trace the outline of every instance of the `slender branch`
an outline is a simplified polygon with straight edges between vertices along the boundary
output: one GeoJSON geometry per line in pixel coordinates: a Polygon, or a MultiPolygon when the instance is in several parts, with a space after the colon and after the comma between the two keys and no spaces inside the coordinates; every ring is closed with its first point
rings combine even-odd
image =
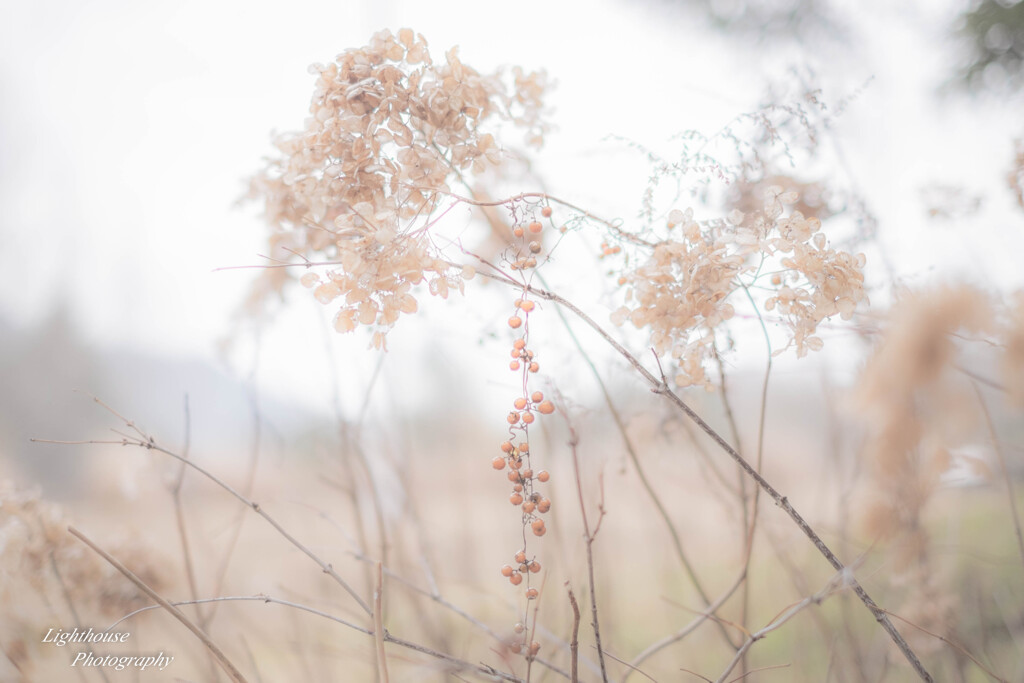
{"type": "MultiPolygon", "coordinates": [[[[745,569],[737,577],[729,588],[723,593],[703,612],[696,618],[677,632],[658,641],[649,646],[630,661],[631,668],[637,667],[659,651],[685,638],[699,627],[717,611],[735,592],[743,583],[746,577],[745,569]]],[[[623,683],[628,679],[629,673],[623,679],[623,683]]]]}
{"type": "Polygon", "coordinates": [[[611,659],[622,664],[627,667],[632,671],[636,672],[648,679],[657,683],[655,679],[645,672],[641,670],[629,663],[623,660],[608,652],[604,653],[611,659]]]}
{"type": "Polygon", "coordinates": [[[977,382],[973,382],[973,386],[984,417],[993,447],[999,461],[1001,474],[1006,486],[1018,547],[1022,562],[1024,562],[1024,535],[1022,531],[1021,522],[1016,502],[1015,494],[1013,488],[1013,482],[1008,469],[1005,456],[1002,449],[988,408],[977,382]]]}
{"type": "MultiPolygon", "coordinates": [[[[185,463],[179,463],[176,476],[170,488],[176,521],[189,590],[193,599],[197,599],[199,594],[193,559],[187,533],[181,493],[187,469],[185,463]]],[[[185,425],[182,457],[185,461],[189,459],[191,437],[189,400],[187,394],[184,399],[184,417],[185,425]]],[[[196,611],[200,626],[205,629],[209,627],[202,610],[197,604],[196,611]]]]}
{"type": "MultiPolygon", "coordinates": [[[[251,495],[255,484],[255,477],[260,455],[263,428],[256,389],[248,391],[253,420],[252,429],[252,440],[250,448],[249,460],[243,490],[247,496],[251,495]]],[[[242,535],[244,521],[245,509],[239,509],[231,526],[231,535],[225,546],[225,551],[219,564],[214,585],[214,592],[218,594],[222,591],[233,556],[242,535]]],[[[219,605],[214,603],[207,618],[212,620],[219,605]]],[[[255,376],[258,359],[258,353],[250,375],[255,376]]]]}
{"type": "Polygon", "coordinates": [[[754,673],[762,671],[785,668],[789,668],[790,664],[782,664],[780,665],[774,665],[755,668],[740,675],[730,680],[729,683],[734,683],[741,680],[754,673]]]}
{"type": "Polygon", "coordinates": [[[924,628],[890,611],[886,610],[887,614],[921,632],[940,640],[955,649],[968,658],[985,673],[999,683],[1010,683],[1007,679],[997,674],[983,664],[960,644],[948,638],[924,628]]]}
{"type": "MultiPolygon", "coordinates": [[[[852,580],[852,573],[846,570],[841,570],[838,574],[834,575],[827,585],[819,592],[802,600],[787,608],[764,627],[758,631],[751,634],[737,652],[730,663],[714,683],[724,683],[731,672],[744,658],[747,652],[753,644],[764,638],[773,631],[779,628],[808,607],[818,605],[826,598],[849,585],[852,580]]],[[[747,671],[741,677],[746,676],[747,671]]]]}
{"type": "MultiPolygon", "coordinates": [[[[756,468],[758,472],[763,471],[764,437],[765,433],[768,388],[773,364],[773,353],[771,341],[764,319],[747,285],[743,284],[744,291],[757,316],[766,345],[767,358],[760,399],[756,460],[756,468]]],[[[749,524],[745,525],[748,533],[744,563],[745,570],[749,572],[759,515],[759,506],[761,489],[755,488],[751,509],[749,524]]],[[[743,588],[742,597],[741,624],[746,628],[750,599],[751,582],[746,582],[743,588]]],[[[747,673],[747,662],[745,654],[741,660],[741,677],[747,673]]]]}
{"type": "Polygon", "coordinates": [[[382,604],[383,582],[382,562],[376,562],[376,583],[374,593],[374,635],[376,646],[379,679],[380,683],[389,683],[386,655],[384,645],[384,634],[382,604]]]}
{"type": "MultiPolygon", "coordinates": [[[[552,292],[527,285],[526,289],[536,297],[552,301],[565,307],[587,324],[627,360],[652,387],[653,392],[664,397],[685,414],[743,469],[757,484],[794,522],[832,566],[838,571],[844,570],[844,565],[785,497],[781,494],[715,430],[661,380],[653,374],[633,355],[582,310],[564,298],[552,292]]],[[[869,610],[901,652],[921,679],[930,683],[933,679],[910,646],[896,628],[885,612],[874,601],[857,581],[851,578],[851,585],[856,595],[869,610]]],[[[506,280],[500,276],[486,273],[486,276],[498,280],[506,280]]],[[[509,282],[517,287],[522,288],[521,283],[509,282]]]]}
{"type": "Polygon", "coordinates": [[[68,531],[88,546],[127,578],[141,590],[184,625],[203,643],[216,659],[221,666],[236,683],[247,683],[246,679],[228,659],[215,643],[196,625],[190,620],[177,608],[157,593],[141,579],[74,527],[69,526],[68,531]]]}
{"type": "Polygon", "coordinates": [[[578,634],[581,616],[580,609],[577,601],[571,587],[567,583],[568,598],[573,612],[573,623],[570,641],[570,679],[571,683],[579,683],[578,674],[578,634]]]}
{"type": "Polygon", "coordinates": [[[245,505],[257,513],[290,543],[313,561],[351,596],[367,615],[372,615],[372,611],[366,603],[334,569],[331,565],[320,558],[286,530],[256,502],[243,495],[218,477],[202,467],[176,453],[158,445],[153,438],[137,429],[132,422],[122,416],[95,397],[94,401],[125,422],[127,426],[140,434],[139,438],[125,436],[119,441],[88,440],[84,441],[61,441],[38,439],[30,439],[34,442],[71,445],[82,444],[116,444],[134,446],[163,453],[194,469],[215,483],[245,505]]]}
{"type": "MultiPolygon", "coordinates": [[[[389,569],[384,566],[383,571],[386,576],[416,593],[426,597],[459,616],[500,643],[506,643],[505,638],[493,630],[490,626],[474,617],[461,608],[444,598],[435,586],[429,591],[421,588],[409,580],[389,569]]],[[[534,657],[534,660],[554,673],[564,678],[570,678],[569,674],[552,663],[540,657],[534,657]]],[[[349,551],[350,555],[361,562],[372,563],[371,559],[355,551],[349,551]]],[[[590,667],[597,669],[595,665],[588,659],[583,659],[590,667]]],[[[561,645],[570,646],[567,642],[562,641],[561,645]]]]}
{"type": "MultiPolygon", "coordinates": [[[[592,535],[587,517],[580,472],[579,461],[577,449],[579,438],[567,415],[564,405],[560,407],[559,413],[565,418],[570,434],[569,444],[572,454],[576,485],[583,523],[591,599],[592,624],[603,683],[608,683],[607,671],[602,647],[599,622],[592,546],[597,528],[592,535]]],[[[604,516],[603,495],[602,489],[602,503],[599,507],[599,518],[597,524],[598,529],[604,516]]]]}
{"type": "MultiPolygon", "coordinates": [[[[529,192],[520,194],[500,200],[481,201],[454,193],[434,188],[428,188],[433,192],[449,196],[458,201],[469,205],[481,207],[490,207],[513,204],[522,201],[532,199],[560,205],[578,213],[588,219],[601,224],[613,231],[621,238],[632,243],[653,248],[652,243],[639,237],[631,232],[625,231],[615,222],[597,216],[579,206],[543,192],[529,192]]],[[[414,186],[410,186],[416,189],[428,189],[414,186]]]]}
{"type": "MultiPolygon", "coordinates": [[[[303,604],[276,598],[263,594],[252,596],[226,596],[174,602],[172,606],[207,603],[215,603],[236,601],[241,602],[257,602],[280,605],[309,613],[337,623],[369,636],[375,636],[375,631],[358,625],[312,607],[303,604]]],[[[383,641],[407,648],[453,664],[459,670],[469,670],[496,680],[503,680],[512,683],[525,683],[522,679],[499,671],[487,665],[470,663],[452,656],[394,636],[383,630],[383,641]]],[[[161,607],[160,605],[152,605],[135,610],[112,624],[107,630],[111,630],[124,621],[140,613],[161,607]]]]}
{"type": "MultiPolygon", "coordinates": [[[[627,454],[637,473],[639,479],[665,525],[672,540],[673,547],[678,558],[704,605],[710,605],[711,601],[683,547],[681,538],[666,508],[650,482],[640,462],[639,456],[619,411],[616,407],[609,391],[598,370],[573,330],[561,306],[556,311],[562,323],[584,361],[590,369],[600,389],[625,446],[627,454]]],[[[739,646],[732,641],[727,630],[719,624],[719,629],[729,646],[735,648],[739,646]]],[[[539,282],[547,286],[542,276],[538,275],[539,282]]]]}

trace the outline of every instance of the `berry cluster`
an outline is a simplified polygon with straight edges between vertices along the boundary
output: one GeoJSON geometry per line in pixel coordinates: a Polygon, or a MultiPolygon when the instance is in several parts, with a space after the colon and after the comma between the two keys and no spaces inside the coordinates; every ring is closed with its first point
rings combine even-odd
{"type": "MultiPolygon", "coordinates": [[[[529,441],[529,429],[539,415],[552,414],[555,410],[554,403],[538,390],[530,390],[530,378],[540,370],[534,351],[529,348],[529,316],[536,308],[536,303],[529,298],[529,289],[524,286],[522,294],[514,303],[515,311],[508,321],[509,327],[522,333],[512,344],[510,370],[521,374],[522,393],[513,399],[512,408],[506,417],[510,437],[499,445],[502,454],[493,458],[492,465],[496,471],[507,470],[507,477],[512,486],[509,502],[520,509],[523,529],[523,547],[514,554],[513,562],[502,567],[500,572],[514,587],[525,583],[525,596],[529,601],[539,597],[539,590],[531,585],[531,575],[541,572],[541,565],[526,548],[527,528],[536,537],[544,536],[548,529],[542,516],[550,510],[552,502],[537,489],[537,485],[549,482],[550,476],[546,470],[535,471],[532,465],[529,441]]],[[[539,221],[532,220],[524,226],[518,225],[513,228],[513,235],[527,243],[525,250],[521,249],[511,264],[513,271],[536,267],[536,256],[541,250],[539,235],[544,227],[539,221]]],[[[512,652],[535,656],[541,647],[538,642],[530,642],[529,629],[522,623],[529,623],[525,620],[515,625],[516,640],[508,645],[512,652]]],[[[544,207],[541,212],[544,219],[551,216],[551,207],[544,207]]]]}

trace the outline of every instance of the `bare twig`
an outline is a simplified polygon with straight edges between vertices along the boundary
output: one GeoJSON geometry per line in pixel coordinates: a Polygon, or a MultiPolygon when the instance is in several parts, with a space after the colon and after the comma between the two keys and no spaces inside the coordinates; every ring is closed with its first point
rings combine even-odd
{"type": "Polygon", "coordinates": [[[569,445],[571,450],[576,485],[583,523],[591,599],[592,624],[603,683],[608,683],[608,679],[601,639],[598,613],[594,566],[592,548],[594,536],[599,528],[605,513],[603,505],[603,487],[602,491],[602,503],[599,507],[599,518],[593,534],[591,531],[586,512],[577,448],[579,441],[579,437],[569,419],[564,404],[560,408],[559,412],[566,421],[570,435],[569,445]]]}
{"type": "MultiPolygon", "coordinates": [[[[433,192],[450,196],[460,202],[470,205],[481,207],[490,207],[504,205],[508,205],[527,200],[534,200],[556,204],[563,206],[594,222],[599,223],[614,232],[619,237],[631,243],[649,247],[655,246],[653,244],[628,231],[624,231],[617,222],[601,218],[576,205],[543,192],[529,192],[520,194],[500,200],[488,201],[481,201],[435,188],[428,188],[433,192]]],[[[415,189],[427,189],[411,186],[415,189]]]]}
{"type": "MultiPolygon", "coordinates": [[[[187,467],[183,462],[178,464],[178,469],[175,479],[170,487],[179,537],[189,590],[193,599],[197,599],[199,594],[197,581],[187,532],[181,493],[187,467]]],[[[191,438],[191,427],[189,400],[186,393],[184,400],[184,443],[182,449],[182,458],[187,461],[189,457],[191,438]]],[[[203,629],[209,628],[203,612],[197,604],[196,611],[199,624],[203,629]]]]}
{"type": "Polygon", "coordinates": [[[1013,488],[1013,482],[1008,469],[1005,456],[1002,449],[988,408],[977,382],[973,382],[973,386],[984,417],[993,447],[999,462],[1001,474],[1006,486],[1018,547],[1022,562],[1024,562],[1024,536],[1017,507],[1015,494],[1013,488]]]}
{"type": "MultiPolygon", "coordinates": [[[[303,604],[276,598],[263,594],[252,596],[227,596],[175,602],[169,604],[176,606],[198,603],[243,602],[257,602],[280,605],[309,613],[337,623],[369,636],[375,636],[375,631],[350,622],[315,608],[303,604]]],[[[521,678],[498,671],[487,665],[470,663],[452,656],[394,636],[384,630],[383,637],[385,642],[416,651],[447,662],[452,665],[456,671],[473,671],[494,680],[502,680],[511,683],[525,683],[521,678]]],[[[158,605],[141,608],[123,617],[110,626],[109,630],[136,614],[161,607],[158,605]]]]}
{"type": "MultiPolygon", "coordinates": [[[[664,397],[685,414],[743,469],[772,500],[787,514],[832,566],[836,571],[843,571],[844,565],[792,505],[787,498],[780,493],[715,430],[661,380],[649,371],[640,361],[583,311],[560,295],[527,285],[527,291],[537,297],[555,302],[565,307],[588,325],[620,354],[652,387],[653,392],[664,397]]],[[[851,577],[851,588],[880,624],[920,678],[930,683],[933,679],[910,646],[896,628],[885,612],[874,601],[857,581],[851,577]]],[[[497,275],[483,273],[488,277],[522,288],[522,284],[497,275]]]]}
{"type": "MultiPolygon", "coordinates": [[[[651,484],[641,463],[639,456],[620,413],[613,401],[610,393],[597,368],[577,337],[561,306],[556,311],[562,323],[584,361],[588,366],[599,387],[618,430],[623,440],[627,453],[641,483],[655,507],[671,538],[674,550],[687,575],[705,606],[709,606],[711,601],[697,575],[696,571],[683,547],[681,538],[665,506],[651,484]]],[[[733,643],[727,630],[719,625],[720,632],[730,647],[736,648],[739,644],[733,643]]],[[[539,281],[547,287],[545,280],[538,274],[539,281]]]]}
{"type": "Polygon", "coordinates": [[[382,604],[383,580],[382,562],[376,562],[376,584],[374,592],[374,634],[378,663],[378,674],[380,683],[389,683],[386,655],[384,645],[384,634],[382,604]]]}
{"type": "Polygon", "coordinates": [[[134,446],[163,453],[187,465],[205,476],[259,515],[291,544],[312,560],[350,595],[367,615],[372,615],[372,611],[366,603],[334,569],[331,565],[320,558],[286,530],[256,502],[251,500],[209,471],[176,453],[157,444],[153,438],[139,430],[133,422],[122,416],[95,397],[93,400],[126,423],[128,427],[139,434],[138,438],[124,435],[120,441],[91,440],[77,441],[62,441],[38,439],[32,439],[33,442],[71,445],[94,444],[115,444],[127,446],[134,446]]]}
{"type": "MultiPolygon", "coordinates": [[[[714,612],[726,602],[744,582],[747,570],[743,570],[728,589],[723,593],[703,612],[696,618],[677,632],[649,646],[630,661],[631,667],[637,667],[657,652],[685,638],[694,631],[708,619],[713,617],[714,612]]],[[[628,671],[623,679],[624,683],[629,675],[628,671]]]]}
{"type": "Polygon", "coordinates": [[[779,665],[774,665],[755,668],[740,675],[730,680],[729,683],[734,683],[754,673],[762,671],[788,668],[791,664],[781,664],[779,665]]]}
{"type": "Polygon", "coordinates": [[[731,672],[743,659],[746,653],[754,643],[764,638],[773,631],[778,629],[791,619],[804,610],[811,606],[818,605],[825,599],[837,591],[846,587],[852,579],[852,574],[847,570],[842,570],[832,578],[822,590],[790,606],[774,618],[766,626],[750,635],[725,669],[716,680],[715,683],[724,683],[731,672]]]}
{"type": "MultiPolygon", "coordinates": [[[[402,576],[385,567],[382,572],[390,579],[406,587],[412,591],[428,598],[443,607],[451,611],[500,643],[505,643],[505,638],[499,634],[486,624],[442,596],[435,586],[433,590],[426,590],[418,586],[402,576]]],[[[569,674],[551,662],[536,656],[534,660],[554,673],[564,678],[570,678],[569,674]]],[[[359,561],[370,563],[371,559],[355,551],[350,551],[350,555],[359,561]]],[[[585,658],[584,662],[596,670],[596,665],[592,664],[590,660],[585,658]]],[[[569,644],[562,641],[562,645],[568,647],[569,644]]]]}
{"type": "Polygon", "coordinates": [[[88,546],[127,578],[141,590],[184,625],[203,643],[230,677],[237,683],[247,683],[246,679],[228,659],[215,643],[195,624],[190,620],[177,608],[157,593],[141,579],[79,531],[70,525],[68,531],[88,546]]]}
{"type": "MultiPolygon", "coordinates": [[[[757,316],[766,345],[767,355],[765,371],[760,399],[756,460],[756,468],[758,472],[763,471],[764,437],[765,433],[768,389],[773,363],[773,352],[770,337],[762,314],[746,284],[743,284],[743,289],[757,316]]],[[[749,524],[744,525],[748,534],[744,562],[744,569],[749,572],[758,520],[761,488],[755,488],[751,507],[749,524]]],[[[744,584],[742,594],[741,623],[746,628],[750,599],[751,581],[744,584]]],[[[741,678],[747,671],[747,661],[745,653],[741,660],[741,678]]]]}
{"type": "Polygon", "coordinates": [[[567,584],[567,588],[569,601],[573,612],[573,623],[570,641],[570,679],[571,683],[578,683],[578,634],[581,615],[579,606],[571,587],[567,584]]]}
{"type": "Polygon", "coordinates": [[[604,653],[611,659],[622,664],[627,667],[632,671],[636,672],[648,679],[657,683],[657,681],[653,677],[629,663],[623,660],[608,652],[604,653]]]}
{"type": "Polygon", "coordinates": [[[984,672],[996,681],[1000,683],[1010,683],[1007,679],[997,674],[983,664],[959,643],[941,635],[933,632],[893,612],[886,610],[887,614],[921,632],[940,640],[958,651],[969,659],[984,672]]]}

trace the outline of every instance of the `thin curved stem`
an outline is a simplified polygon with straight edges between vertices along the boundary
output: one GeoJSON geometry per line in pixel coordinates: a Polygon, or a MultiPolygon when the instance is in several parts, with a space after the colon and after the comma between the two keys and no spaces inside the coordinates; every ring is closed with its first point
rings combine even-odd
{"type": "MultiPolygon", "coordinates": [[[[756,483],[792,520],[835,570],[843,571],[845,566],[793,506],[786,497],[777,490],[711,426],[674,392],[670,389],[665,379],[657,377],[585,312],[558,294],[527,285],[527,290],[536,297],[548,300],[565,307],[589,326],[621,355],[651,386],[653,392],[662,396],[688,417],[703,431],[753,479],[756,483]]],[[[886,612],[879,607],[859,583],[851,575],[850,584],[855,593],[886,632],[920,678],[930,683],[934,680],[913,650],[889,618],[886,612]]],[[[486,274],[487,277],[506,282],[522,289],[522,284],[492,274],[486,274]]]]}

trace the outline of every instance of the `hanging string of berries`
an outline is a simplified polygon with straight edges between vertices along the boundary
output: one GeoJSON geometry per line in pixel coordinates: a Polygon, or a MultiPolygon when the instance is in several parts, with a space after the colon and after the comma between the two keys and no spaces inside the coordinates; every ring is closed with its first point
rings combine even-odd
{"type": "MultiPolygon", "coordinates": [[[[551,501],[543,493],[538,485],[548,483],[551,475],[545,470],[534,471],[528,431],[539,415],[549,415],[555,411],[555,405],[538,390],[531,390],[531,381],[541,368],[529,343],[529,315],[536,310],[536,302],[529,298],[529,290],[525,281],[522,293],[513,303],[514,311],[506,323],[520,334],[512,343],[510,370],[521,375],[521,393],[512,400],[512,410],[507,414],[508,438],[500,444],[501,455],[493,457],[492,465],[497,471],[507,470],[507,477],[512,486],[509,502],[520,510],[523,533],[523,546],[512,556],[513,563],[503,565],[500,572],[514,587],[525,583],[526,600],[536,600],[540,591],[531,584],[531,576],[541,571],[541,564],[530,551],[527,541],[530,534],[539,538],[546,534],[547,528],[543,515],[551,509],[551,501]]],[[[512,270],[524,270],[537,267],[536,255],[542,251],[540,237],[544,227],[540,220],[531,220],[525,226],[517,225],[511,230],[516,240],[513,245],[514,255],[509,259],[512,270]]],[[[511,651],[533,657],[539,652],[540,644],[531,640],[530,629],[523,624],[529,621],[525,618],[514,627],[517,639],[509,645],[511,651]]],[[[552,210],[544,206],[540,214],[545,218],[550,218],[552,210]]]]}

